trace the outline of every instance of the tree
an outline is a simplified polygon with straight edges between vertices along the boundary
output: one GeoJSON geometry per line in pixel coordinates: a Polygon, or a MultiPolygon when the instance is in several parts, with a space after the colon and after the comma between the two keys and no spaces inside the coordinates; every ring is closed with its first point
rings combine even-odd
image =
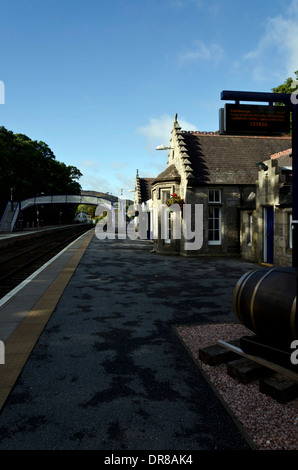
{"type": "MultiPolygon", "coordinates": [[[[58,161],[50,148],[45,142],[39,141],[34,141],[24,134],[15,134],[2,126],[0,129],[0,214],[1,214],[10,198],[12,187],[14,201],[19,201],[28,198],[37,196],[41,194],[47,195],[60,194],[80,194],[81,187],[78,181],[82,174],[77,168],[58,161]]],[[[59,208],[45,208],[45,212],[51,212],[55,214],[59,208]]],[[[63,210],[65,214],[69,214],[75,210],[65,207],[63,210]]]]}
{"type": "MultiPolygon", "coordinates": [[[[294,72],[295,75],[295,79],[288,77],[284,82],[284,83],[274,88],[271,90],[275,93],[286,93],[290,94],[295,92],[297,88],[297,87],[294,83],[294,87],[293,85],[293,81],[298,80],[298,70],[294,72]]],[[[292,133],[292,114],[290,111],[290,133],[292,133]]],[[[280,103],[275,103],[275,105],[280,106],[284,106],[284,104],[279,102],[280,103]]]]}
{"type": "MultiPolygon", "coordinates": [[[[275,93],[292,93],[296,90],[297,86],[292,87],[293,79],[294,78],[290,78],[290,77],[286,79],[284,83],[274,88],[272,88],[272,91],[275,93]]],[[[298,80],[298,70],[294,72],[295,76],[296,76],[294,80],[298,80]]]]}
{"type": "Polygon", "coordinates": [[[91,205],[79,204],[76,210],[77,214],[79,212],[85,212],[89,214],[90,218],[94,218],[95,214],[96,206],[91,205]]]}

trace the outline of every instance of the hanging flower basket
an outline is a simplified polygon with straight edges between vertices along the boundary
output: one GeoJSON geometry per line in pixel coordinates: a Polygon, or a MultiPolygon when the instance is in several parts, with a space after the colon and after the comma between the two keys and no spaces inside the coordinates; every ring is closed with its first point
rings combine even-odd
{"type": "Polygon", "coordinates": [[[182,210],[182,208],[184,203],[184,200],[179,196],[175,193],[170,195],[170,199],[169,197],[166,201],[166,205],[169,207],[170,207],[174,204],[178,204],[182,210]]]}

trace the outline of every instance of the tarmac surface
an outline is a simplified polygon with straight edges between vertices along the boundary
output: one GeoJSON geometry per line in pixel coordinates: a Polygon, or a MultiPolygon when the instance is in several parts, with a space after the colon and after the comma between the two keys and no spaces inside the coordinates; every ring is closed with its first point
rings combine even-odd
{"type": "Polygon", "coordinates": [[[173,326],[236,321],[232,308],[233,289],[241,275],[256,266],[240,259],[168,257],[151,252],[153,244],[146,240],[100,240],[94,235],[28,359],[0,414],[0,450],[107,450],[111,451],[156,450],[190,451],[195,450],[249,450],[249,446],[230,415],[208,384],[173,331],[173,326]]]}

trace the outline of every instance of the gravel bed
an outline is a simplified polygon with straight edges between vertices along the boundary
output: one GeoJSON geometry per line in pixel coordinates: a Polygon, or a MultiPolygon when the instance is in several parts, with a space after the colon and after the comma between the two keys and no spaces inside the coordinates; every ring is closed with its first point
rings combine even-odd
{"type": "Polygon", "coordinates": [[[175,331],[190,352],[194,359],[213,385],[231,413],[240,423],[255,446],[256,450],[298,450],[298,398],[282,405],[267,395],[259,392],[259,381],[245,385],[241,384],[226,373],[226,365],[209,366],[198,359],[198,349],[214,344],[220,339],[227,342],[235,340],[245,335],[251,335],[250,331],[240,324],[210,324],[206,325],[177,326],[175,331]]]}

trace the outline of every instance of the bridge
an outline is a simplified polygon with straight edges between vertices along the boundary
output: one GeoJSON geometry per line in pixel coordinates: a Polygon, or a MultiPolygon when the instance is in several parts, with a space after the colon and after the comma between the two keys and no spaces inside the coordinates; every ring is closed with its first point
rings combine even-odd
{"type": "Polygon", "coordinates": [[[32,206],[36,205],[36,206],[48,204],[75,204],[80,205],[80,204],[100,206],[104,207],[108,210],[116,204],[111,200],[101,197],[90,195],[51,195],[49,196],[39,196],[26,199],[16,203],[8,202],[0,222],[0,232],[13,232],[14,228],[19,216],[20,212],[32,206]]]}

